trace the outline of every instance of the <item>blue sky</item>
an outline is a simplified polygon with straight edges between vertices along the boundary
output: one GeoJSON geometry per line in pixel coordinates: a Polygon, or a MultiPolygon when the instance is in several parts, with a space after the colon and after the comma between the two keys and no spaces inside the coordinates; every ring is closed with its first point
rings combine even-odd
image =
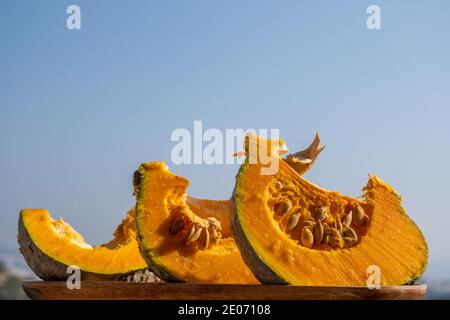
{"type": "Polygon", "coordinates": [[[360,194],[369,173],[377,174],[396,188],[403,196],[405,207],[424,232],[430,248],[429,276],[450,278],[450,256],[447,237],[450,224],[450,208],[447,203],[450,155],[450,41],[450,3],[446,1],[345,1],[259,1],[47,1],[7,1],[0,12],[0,195],[0,244],[15,246],[18,210],[25,207],[43,207],[64,218],[94,244],[106,241],[126,210],[133,205],[131,174],[142,161],[165,160],[173,171],[191,179],[190,193],[195,196],[221,199],[231,196],[237,166],[170,165],[171,133],[176,128],[193,129],[193,120],[202,120],[205,128],[278,128],[292,150],[303,148],[318,130],[327,149],[307,177],[318,185],[355,196],[360,194]],[[82,29],[70,31],[66,28],[66,7],[71,4],[80,5],[82,14],[82,29]],[[379,32],[366,29],[366,9],[372,3],[381,7],[382,28],[379,32]]]}

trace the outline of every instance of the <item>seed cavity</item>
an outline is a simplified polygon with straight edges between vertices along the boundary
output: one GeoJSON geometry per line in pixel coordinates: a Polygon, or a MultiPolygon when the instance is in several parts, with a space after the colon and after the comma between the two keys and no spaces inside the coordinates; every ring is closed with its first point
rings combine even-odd
{"type": "MultiPolygon", "coordinates": [[[[320,250],[331,250],[341,248],[348,248],[357,244],[366,230],[360,228],[368,223],[369,219],[360,203],[351,202],[341,203],[334,203],[332,198],[327,198],[317,195],[307,198],[301,195],[295,185],[282,176],[272,184],[269,190],[270,195],[267,204],[270,208],[273,208],[274,220],[279,224],[281,229],[300,245],[309,248],[320,250]]],[[[209,242],[214,243],[215,239],[220,238],[220,232],[210,226],[208,229],[210,239],[209,242]]],[[[206,234],[202,234],[199,246],[203,246],[203,240],[206,234]]]]}

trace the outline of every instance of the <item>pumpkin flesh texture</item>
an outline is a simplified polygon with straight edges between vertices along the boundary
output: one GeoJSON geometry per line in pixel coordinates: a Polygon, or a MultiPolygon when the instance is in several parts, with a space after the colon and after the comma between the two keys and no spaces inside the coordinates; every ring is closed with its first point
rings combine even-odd
{"type": "Polygon", "coordinates": [[[296,285],[333,286],[366,286],[368,266],[375,265],[381,268],[381,285],[399,285],[411,282],[422,274],[426,266],[428,255],[426,243],[419,229],[401,207],[401,201],[394,189],[376,177],[371,177],[364,191],[364,201],[342,195],[337,192],[322,189],[302,178],[284,161],[280,161],[279,171],[274,175],[260,175],[261,165],[244,163],[237,177],[234,198],[236,209],[231,218],[232,230],[245,261],[262,283],[288,283],[296,285]],[[338,216],[349,205],[360,204],[368,216],[368,223],[360,231],[360,241],[350,248],[307,248],[299,244],[299,239],[285,232],[282,223],[274,218],[274,213],[269,201],[273,192],[270,187],[278,179],[288,181],[293,185],[296,192],[294,197],[300,207],[307,211],[309,207],[320,205],[329,205],[338,216]]]}
{"type": "Polygon", "coordinates": [[[54,220],[46,209],[24,209],[20,211],[19,224],[19,233],[18,238],[21,251],[32,270],[41,278],[45,280],[65,280],[70,274],[66,273],[68,266],[73,265],[78,266],[82,272],[82,279],[117,280],[123,280],[125,276],[147,268],[146,264],[140,254],[136,238],[134,223],[134,212],[132,208],[123,221],[117,228],[114,234],[114,239],[106,244],[93,247],[84,241],[83,236],[62,220],[54,220]]]}

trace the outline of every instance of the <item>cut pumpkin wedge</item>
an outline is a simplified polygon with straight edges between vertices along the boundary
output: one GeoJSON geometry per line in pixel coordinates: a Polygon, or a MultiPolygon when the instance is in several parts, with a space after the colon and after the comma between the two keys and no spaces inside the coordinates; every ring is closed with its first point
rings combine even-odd
{"type": "Polygon", "coordinates": [[[216,205],[221,205],[220,212],[224,209],[229,209],[228,202],[210,202],[206,210],[201,206],[194,208],[198,202],[192,199],[186,202],[186,190],[189,184],[187,179],[175,175],[169,172],[167,165],[161,162],[149,162],[141,165],[135,175],[136,215],[136,223],[142,255],[153,272],[166,281],[179,282],[215,283],[228,284],[253,284],[258,282],[242,260],[240,253],[232,237],[227,236],[226,224],[222,226],[219,220],[207,214],[216,210],[216,205]],[[206,213],[203,217],[193,211],[206,213]]]}
{"type": "Polygon", "coordinates": [[[379,281],[378,285],[400,285],[409,283],[421,276],[425,269],[428,258],[428,252],[425,240],[417,225],[410,219],[401,205],[401,198],[393,188],[375,176],[370,177],[362,197],[357,199],[321,188],[301,177],[284,161],[280,159],[278,172],[271,175],[261,175],[262,164],[256,163],[250,164],[248,158],[241,167],[237,176],[234,194],[235,209],[231,215],[232,232],[245,261],[254,274],[262,283],[322,286],[367,286],[372,280],[379,281]]]}
{"type": "Polygon", "coordinates": [[[51,217],[48,211],[44,209],[24,209],[20,211],[18,239],[21,251],[27,263],[37,276],[45,280],[63,280],[68,278],[71,273],[67,271],[69,266],[75,266],[80,269],[83,280],[125,280],[128,276],[140,271],[143,275],[147,266],[140,254],[136,238],[134,224],[134,209],[131,209],[124,220],[116,229],[113,240],[104,245],[93,247],[84,241],[83,236],[61,219],[55,220],[51,217]]]}

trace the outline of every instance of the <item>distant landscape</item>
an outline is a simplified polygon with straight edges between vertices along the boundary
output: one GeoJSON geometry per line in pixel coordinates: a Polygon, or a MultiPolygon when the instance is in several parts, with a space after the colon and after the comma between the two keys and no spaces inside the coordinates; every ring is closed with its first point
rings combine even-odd
{"type": "Polygon", "coordinates": [[[22,281],[28,279],[34,279],[36,278],[26,264],[26,263],[18,251],[13,249],[0,247],[0,300],[8,299],[9,300],[28,299],[28,298],[22,288],[22,281]]]}
{"type": "MultiPolygon", "coordinates": [[[[28,299],[28,298],[22,288],[22,280],[36,279],[36,277],[28,267],[25,261],[18,251],[18,249],[0,247],[0,300],[9,299],[28,299]]],[[[428,286],[427,299],[450,299],[450,278],[444,280],[424,278],[419,281],[421,283],[426,283],[428,286]]]]}

